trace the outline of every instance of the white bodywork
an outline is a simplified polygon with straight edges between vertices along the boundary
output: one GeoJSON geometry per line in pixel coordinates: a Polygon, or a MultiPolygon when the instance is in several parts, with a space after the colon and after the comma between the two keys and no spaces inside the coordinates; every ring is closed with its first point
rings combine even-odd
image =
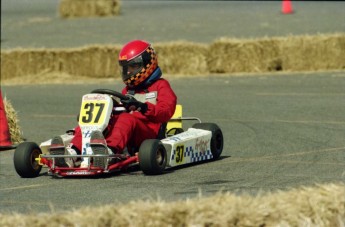
{"type": "Polygon", "coordinates": [[[160,141],[163,143],[167,153],[168,160],[167,167],[172,167],[201,161],[208,160],[213,158],[210,147],[212,132],[206,130],[190,128],[188,130],[182,133],[166,138],[160,141]]]}
{"type": "MultiPolygon", "coordinates": [[[[41,143],[40,146],[42,153],[42,154],[47,155],[45,154],[49,155],[50,154],[49,151],[51,144],[52,139],[51,141],[51,139],[41,143]]],[[[73,137],[73,135],[69,134],[65,134],[61,135],[61,137],[63,140],[66,147],[71,141],[73,137]]]]}

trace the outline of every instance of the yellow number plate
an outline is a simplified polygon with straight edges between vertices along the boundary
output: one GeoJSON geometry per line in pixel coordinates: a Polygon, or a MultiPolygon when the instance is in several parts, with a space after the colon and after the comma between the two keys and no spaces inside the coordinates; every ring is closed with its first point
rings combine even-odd
{"type": "Polygon", "coordinates": [[[79,119],[79,125],[103,125],[107,114],[107,111],[109,103],[107,100],[101,100],[103,101],[97,100],[90,100],[88,101],[83,101],[82,104],[79,119]]]}

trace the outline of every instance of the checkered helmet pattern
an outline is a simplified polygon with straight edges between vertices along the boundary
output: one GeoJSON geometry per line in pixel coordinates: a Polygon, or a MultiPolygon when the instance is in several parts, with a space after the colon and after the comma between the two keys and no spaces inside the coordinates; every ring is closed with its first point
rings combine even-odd
{"type": "Polygon", "coordinates": [[[158,61],[156,52],[150,44],[144,41],[139,40],[135,40],[127,44],[120,53],[119,60],[120,66],[122,66],[122,77],[123,81],[127,86],[132,87],[137,87],[142,83],[149,78],[158,66],[158,61]],[[136,64],[141,66],[137,70],[131,71],[128,69],[131,64],[136,64]]]}
{"type": "Polygon", "coordinates": [[[150,59],[148,63],[137,73],[129,78],[125,81],[124,81],[127,86],[131,86],[135,87],[139,85],[144,81],[149,78],[154,71],[157,67],[158,65],[157,56],[153,48],[152,47],[148,47],[143,54],[148,54],[150,59]]]}

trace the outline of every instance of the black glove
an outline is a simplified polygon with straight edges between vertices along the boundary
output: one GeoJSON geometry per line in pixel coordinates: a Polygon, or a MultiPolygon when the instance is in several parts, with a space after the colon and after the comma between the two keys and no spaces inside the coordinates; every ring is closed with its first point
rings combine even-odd
{"type": "Polygon", "coordinates": [[[142,113],[145,113],[147,111],[148,107],[146,103],[141,103],[143,102],[138,101],[133,97],[128,98],[130,99],[125,100],[121,100],[121,101],[128,112],[133,111],[138,111],[142,113]]]}

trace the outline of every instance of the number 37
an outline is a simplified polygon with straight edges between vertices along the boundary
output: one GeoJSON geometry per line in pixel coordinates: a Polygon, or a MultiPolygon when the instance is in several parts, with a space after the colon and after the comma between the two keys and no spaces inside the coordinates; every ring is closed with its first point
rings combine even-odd
{"type": "Polygon", "coordinates": [[[176,163],[181,163],[183,162],[184,154],[184,145],[180,145],[176,147],[176,163]]]}
{"type": "Polygon", "coordinates": [[[81,121],[84,123],[98,123],[103,111],[105,104],[103,103],[86,103],[83,107],[83,112],[81,116],[81,121]],[[99,110],[95,110],[95,108],[97,109],[99,110]]]}

